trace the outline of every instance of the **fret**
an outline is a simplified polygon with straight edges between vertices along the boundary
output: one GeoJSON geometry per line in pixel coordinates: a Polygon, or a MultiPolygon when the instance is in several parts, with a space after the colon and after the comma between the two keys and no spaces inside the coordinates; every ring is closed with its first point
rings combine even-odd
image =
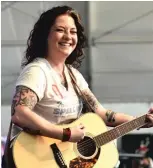
{"type": "Polygon", "coordinates": [[[145,121],[146,115],[144,115],[128,122],[122,124],[116,127],[115,128],[94,137],[95,141],[99,147],[100,146],[103,145],[113,140],[122,136],[131,131],[144,125],[145,123],[145,121]]]}
{"type": "Polygon", "coordinates": [[[104,138],[100,136],[99,137],[99,143],[100,147],[102,143],[103,145],[104,138]]]}
{"type": "MultiPolygon", "coordinates": [[[[120,130],[120,135],[118,136],[121,136],[125,131],[123,125],[119,126],[121,127],[116,127],[116,129],[120,130]]],[[[125,129],[126,129],[126,128],[125,127],[125,129]]]]}
{"type": "Polygon", "coordinates": [[[105,135],[104,133],[105,143],[110,141],[110,137],[106,134],[109,134],[109,130],[105,135]]]}
{"type": "Polygon", "coordinates": [[[134,128],[138,127],[137,126],[136,122],[133,121],[134,128]]]}
{"type": "Polygon", "coordinates": [[[128,128],[128,130],[132,130],[133,129],[133,125],[131,123],[127,126],[128,128]]]}
{"type": "Polygon", "coordinates": [[[104,144],[110,141],[109,130],[107,133],[106,131],[103,135],[103,139],[104,141],[103,142],[104,144]]]}
{"type": "Polygon", "coordinates": [[[119,137],[121,134],[121,130],[117,128],[115,129],[116,131],[116,137],[119,137]]]}
{"type": "Polygon", "coordinates": [[[99,136],[100,138],[100,135],[99,135],[95,137],[94,138],[94,139],[98,147],[99,146],[100,148],[101,145],[99,136]]]}
{"type": "Polygon", "coordinates": [[[123,124],[122,127],[122,132],[121,137],[123,135],[130,130],[130,126],[128,125],[125,127],[123,124]]]}
{"type": "Polygon", "coordinates": [[[137,128],[140,124],[140,121],[138,120],[137,121],[136,119],[135,124],[137,128]]]}
{"type": "Polygon", "coordinates": [[[110,141],[110,136],[108,132],[110,131],[106,132],[103,134],[103,141],[104,139],[103,144],[105,144],[105,143],[110,141]]]}
{"type": "Polygon", "coordinates": [[[128,126],[128,131],[132,130],[133,128],[133,123],[131,122],[129,122],[127,128],[128,126]]]}
{"type": "Polygon", "coordinates": [[[143,118],[137,121],[140,126],[142,121],[143,122],[143,118]]]}
{"type": "Polygon", "coordinates": [[[106,143],[103,135],[102,137],[101,134],[98,136],[97,137],[98,145],[100,146],[105,143],[106,143]]]}
{"type": "Polygon", "coordinates": [[[111,132],[113,136],[112,139],[116,139],[118,133],[116,129],[112,129],[111,132]]]}
{"type": "Polygon", "coordinates": [[[123,135],[125,131],[128,131],[126,129],[128,128],[125,128],[122,124],[121,126],[116,128],[116,129],[120,130],[120,135],[119,136],[123,135]]]}
{"type": "Polygon", "coordinates": [[[108,135],[105,135],[109,137],[109,141],[113,140],[112,139],[112,134],[110,130],[108,135]]]}
{"type": "Polygon", "coordinates": [[[113,140],[112,139],[112,137],[111,130],[110,130],[106,133],[110,136],[108,136],[109,141],[113,140]]]}

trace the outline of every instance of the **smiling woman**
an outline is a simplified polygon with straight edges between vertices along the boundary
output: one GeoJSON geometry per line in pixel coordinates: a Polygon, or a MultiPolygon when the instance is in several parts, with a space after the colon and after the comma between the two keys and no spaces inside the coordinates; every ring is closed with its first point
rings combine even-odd
{"type": "MultiPolygon", "coordinates": [[[[89,88],[88,84],[82,75],[77,69],[81,65],[83,56],[83,49],[86,43],[86,39],[79,15],[75,10],[67,6],[61,6],[59,7],[55,7],[41,14],[33,29],[30,33],[27,43],[25,58],[22,64],[23,68],[16,82],[16,90],[12,102],[12,119],[13,125],[11,129],[11,136],[6,151],[8,150],[7,154],[3,160],[3,167],[7,166],[13,168],[17,167],[26,168],[31,168],[35,167],[48,168],[47,165],[51,166],[54,168],[62,167],[79,168],[91,168],[95,166],[95,168],[103,167],[112,168],[116,158],[113,153],[110,156],[110,147],[106,152],[112,162],[102,160],[104,165],[102,167],[100,159],[103,155],[100,151],[99,147],[102,143],[98,135],[94,138],[89,133],[93,135],[98,132],[101,133],[103,124],[101,118],[107,126],[115,126],[134,119],[135,117],[116,112],[106,109],[102,106],[89,88]],[[97,115],[91,113],[82,117],[81,118],[84,100],[97,115]],[[33,162],[27,162],[27,157],[32,155],[34,159],[30,158],[33,162]],[[93,132],[93,129],[97,123],[97,127],[93,132]],[[12,158],[12,145],[14,157],[12,158]],[[64,127],[62,124],[68,124],[64,127]],[[12,161],[15,157],[15,163],[12,161]],[[78,94],[82,91],[82,95],[78,94]],[[84,122],[82,118],[86,118],[84,122]],[[29,142],[27,138],[33,138],[29,140],[29,142]]],[[[153,109],[150,109],[145,127],[151,127],[153,124],[153,109]]],[[[120,132],[118,129],[117,131],[118,135],[120,132]]]]}
{"type": "Polygon", "coordinates": [[[23,67],[31,62],[36,58],[40,57],[41,58],[51,57],[52,52],[57,55],[56,50],[57,50],[59,55],[58,45],[63,46],[69,46],[69,44],[71,49],[67,55],[67,59],[63,58],[67,64],[76,64],[77,68],[80,64],[81,66],[81,61],[83,54],[83,49],[86,45],[86,38],[84,34],[84,28],[81,23],[81,20],[79,15],[75,10],[70,7],[66,6],[58,6],[60,7],[55,7],[43,13],[42,14],[39,19],[34,26],[34,28],[31,32],[28,41],[28,47],[26,51],[26,57],[25,55],[26,60],[24,61],[22,65],[23,67]],[[56,40],[55,44],[52,40],[56,40]],[[51,51],[51,50],[55,50],[55,51],[51,51]]]}

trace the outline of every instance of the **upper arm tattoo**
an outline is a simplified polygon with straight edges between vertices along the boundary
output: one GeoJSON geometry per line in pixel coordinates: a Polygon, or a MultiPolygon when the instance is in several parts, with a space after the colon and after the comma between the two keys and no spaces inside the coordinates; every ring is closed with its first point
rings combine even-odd
{"type": "Polygon", "coordinates": [[[15,112],[15,107],[19,105],[21,105],[29,107],[31,109],[33,109],[38,100],[38,98],[35,92],[28,88],[29,87],[21,86],[17,86],[16,89],[16,91],[12,101],[12,106],[11,108],[12,116],[15,112]]]}
{"type": "Polygon", "coordinates": [[[92,107],[94,111],[96,111],[99,105],[99,103],[95,96],[94,95],[90,90],[89,88],[88,90],[84,90],[83,92],[87,100],[92,107]]]}
{"type": "Polygon", "coordinates": [[[115,112],[111,110],[107,110],[106,113],[106,117],[108,122],[112,123],[115,122],[115,115],[116,113],[115,112]]]}

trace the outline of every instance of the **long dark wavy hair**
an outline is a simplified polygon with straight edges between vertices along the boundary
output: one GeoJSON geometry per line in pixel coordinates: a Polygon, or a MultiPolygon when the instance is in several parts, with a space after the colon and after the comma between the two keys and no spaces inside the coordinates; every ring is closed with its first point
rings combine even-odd
{"type": "Polygon", "coordinates": [[[68,14],[69,15],[74,19],[77,30],[78,42],[76,47],[72,53],[67,58],[65,63],[68,64],[70,64],[76,68],[80,67],[82,60],[84,57],[83,48],[85,48],[87,43],[86,38],[84,34],[84,28],[81,23],[81,20],[79,15],[75,10],[68,6],[57,6],[41,14],[40,18],[38,20],[35,24],[34,27],[30,33],[29,37],[27,41],[27,48],[25,52],[25,55],[24,60],[22,63],[22,67],[23,67],[30,63],[36,58],[40,57],[43,58],[47,55],[48,49],[48,43],[47,41],[50,31],[51,28],[55,22],[56,18],[60,15],[64,14],[68,14]]]}

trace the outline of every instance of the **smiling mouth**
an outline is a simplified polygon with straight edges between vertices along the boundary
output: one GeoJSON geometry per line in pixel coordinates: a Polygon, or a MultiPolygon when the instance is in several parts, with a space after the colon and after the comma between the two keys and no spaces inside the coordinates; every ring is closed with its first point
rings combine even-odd
{"type": "Polygon", "coordinates": [[[67,47],[72,46],[72,44],[68,43],[64,43],[60,42],[59,44],[62,46],[67,47]]]}

